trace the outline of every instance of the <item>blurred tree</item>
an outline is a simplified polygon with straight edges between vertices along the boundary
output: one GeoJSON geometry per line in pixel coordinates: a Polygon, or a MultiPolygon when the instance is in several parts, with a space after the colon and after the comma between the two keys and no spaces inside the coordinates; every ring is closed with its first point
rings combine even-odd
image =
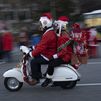
{"type": "Polygon", "coordinates": [[[64,15],[70,15],[71,12],[74,12],[74,6],[75,6],[73,2],[71,1],[73,0],[56,0],[56,8],[57,16],[60,16],[61,14],[64,15]]]}
{"type": "Polygon", "coordinates": [[[81,20],[80,10],[79,1],[80,0],[56,0],[56,13],[57,17],[61,15],[65,15],[69,17],[70,19],[70,21],[74,21],[81,20]]]}
{"type": "MultiPolygon", "coordinates": [[[[8,3],[10,2],[13,6],[14,4],[15,9],[14,7],[15,10],[17,6],[17,10],[19,8],[30,8],[31,18],[35,21],[37,21],[38,20],[41,13],[51,11],[54,17],[54,18],[58,18],[56,17],[63,15],[70,16],[68,17],[72,19],[70,20],[75,20],[79,18],[80,14],[79,1],[80,0],[44,0],[44,2],[41,0],[28,0],[30,1],[26,0],[3,0],[3,2],[8,3]]],[[[21,16],[21,20],[23,18],[22,14],[21,16]]]]}
{"type": "Polygon", "coordinates": [[[55,18],[59,17],[57,16],[65,15],[70,17],[72,21],[73,19],[74,21],[78,19],[79,21],[80,13],[79,4],[79,0],[74,1],[76,0],[44,0],[44,2],[43,2],[40,0],[39,0],[40,4],[40,8],[41,6],[40,11],[41,12],[51,11],[54,17],[55,18]]]}

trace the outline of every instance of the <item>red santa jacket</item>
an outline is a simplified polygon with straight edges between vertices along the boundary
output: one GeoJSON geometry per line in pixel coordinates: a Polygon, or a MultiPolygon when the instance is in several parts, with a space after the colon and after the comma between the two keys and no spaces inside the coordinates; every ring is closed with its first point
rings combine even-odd
{"type": "MultiPolygon", "coordinates": [[[[66,62],[69,62],[71,60],[71,56],[73,52],[72,45],[73,44],[71,44],[67,46],[57,53],[58,57],[59,58],[60,58],[66,62]]],[[[59,47],[63,44],[70,40],[70,38],[69,38],[65,35],[61,35],[63,36],[58,37],[58,47],[59,47]]]]}
{"type": "Polygon", "coordinates": [[[42,55],[49,59],[53,56],[54,53],[55,55],[57,48],[57,38],[55,32],[53,30],[49,30],[45,32],[42,37],[39,43],[35,46],[35,50],[32,51],[32,56],[34,57],[41,54],[42,55]]]}

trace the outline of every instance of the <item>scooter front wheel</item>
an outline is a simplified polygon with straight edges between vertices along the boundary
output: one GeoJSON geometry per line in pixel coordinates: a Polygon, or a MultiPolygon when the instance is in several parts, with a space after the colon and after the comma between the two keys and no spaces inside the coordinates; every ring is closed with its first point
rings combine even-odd
{"type": "Polygon", "coordinates": [[[61,84],[61,88],[66,89],[71,89],[75,87],[77,82],[78,81],[66,81],[68,82],[64,82],[61,84]]]}
{"type": "Polygon", "coordinates": [[[23,85],[23,82],[19,82],[16,78],[12,77],[6,77],[4,80],[4,85],[7,90],[12,91],[16,91],[20,90],[23,85]]]}

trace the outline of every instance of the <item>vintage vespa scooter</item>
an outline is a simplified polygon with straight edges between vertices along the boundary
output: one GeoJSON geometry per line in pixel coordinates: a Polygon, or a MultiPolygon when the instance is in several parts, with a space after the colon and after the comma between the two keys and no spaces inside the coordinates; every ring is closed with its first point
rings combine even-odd
{"type": "MultiPolygon", "coordinates": [[[[31,75],[31,73],[27,65],[28,65],[28,64],[30,60],[31,59],[26,59],[25,57],[26,55],[24,51],[27,48],[28,50],[28,47],[24,46],[23,47],[22,49],[21,49],[23,53],[23,58],[19,66],[20,67],[9,69],[11,70],[7,70],[3,75],[4,79],[4,85],[7,90],[12,91],[17,91],[21,89],[23,85],[23,83],[29,83],[25,81],[29,81],[27,80],[31,79],[30,73],[31,75]]],[[[77,70],[73,68],[70,64],[62,64],[62,65],[55,68],[54,70],[53,79],[52,77],[52,82],[51,86],[59,86],[64,89],[70,89],[75,87],[77,83],[77,81],[81,80],[80,79],[80,75],[77,70]]],[[[46,79],[44,78],[40,79],[40,82],[42,79],[46,79]]],[[[41,85],[41,83],[38,83],[38,85],[41,85]]]]}

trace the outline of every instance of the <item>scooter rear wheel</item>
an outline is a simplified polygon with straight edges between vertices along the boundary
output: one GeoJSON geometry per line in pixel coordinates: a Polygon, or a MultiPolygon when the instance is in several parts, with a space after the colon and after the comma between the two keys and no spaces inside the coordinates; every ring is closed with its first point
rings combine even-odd
{"type": "Polygon", "coordinates": [[[23,85],[23,82],[19,82],[16,78],[12,77],[6,77],[4,80],[4,85],[6,89],[13,92],[13,91],[17,91],[20,90],[23,85]]]}
{"type": "Polygon", "coordinates": [[[66,82],[65,82],[61,84],[61,88],[66,89],[71,89],[75,87],[77,82],[78,81],[68,81],[66,82]]]}

